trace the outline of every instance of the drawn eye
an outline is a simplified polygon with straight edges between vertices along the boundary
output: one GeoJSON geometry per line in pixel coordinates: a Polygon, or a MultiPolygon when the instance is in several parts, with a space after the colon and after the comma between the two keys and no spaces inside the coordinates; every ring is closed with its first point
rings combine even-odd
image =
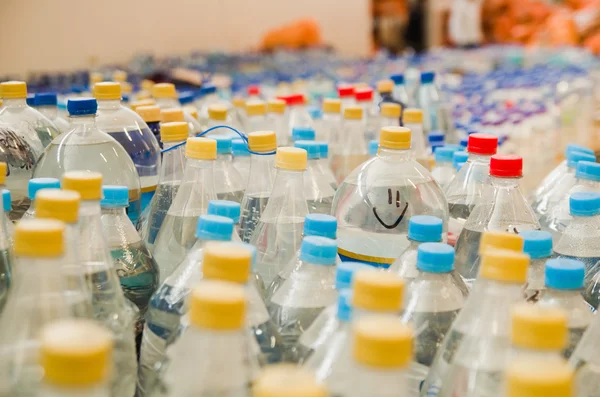
{"type": "Polygon", "coordinates": [[[388,188],[388,204],[392,205],[395,201],[396,208],[400,208],[400,194],[399,190],[396,191],[395,200],[394,202],[393,200],[393,196],[392,189],[390,188],[388,188]]]}

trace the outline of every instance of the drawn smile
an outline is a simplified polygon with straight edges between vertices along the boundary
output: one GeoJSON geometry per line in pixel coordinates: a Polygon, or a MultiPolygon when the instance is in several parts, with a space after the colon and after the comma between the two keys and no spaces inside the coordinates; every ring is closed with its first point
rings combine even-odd
{"type": "MultiPolygon", "coordinates": [[[[375,207],[373,207],[373,211],[374,215],[381,225],[387,229],[393,229],[397,227],[403,219],[404,216],[408,208],[408,201],[404,207],[401,214],[393,224],[389,225],[384,222],[379,216],[375,207]]],[[[395,202],[396,208],[400,208],[401,204],[400,199],[400,192],[396,190],[396,198],[395,202]]],[[[392,197],[392,190],[388,188],[388,204],[391,205],[393,204],[392,197]]]]}

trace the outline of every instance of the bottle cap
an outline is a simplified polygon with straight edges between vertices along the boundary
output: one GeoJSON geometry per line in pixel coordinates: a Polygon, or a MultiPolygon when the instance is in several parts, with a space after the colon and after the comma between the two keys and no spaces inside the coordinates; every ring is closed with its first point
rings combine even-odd
{"type": "Polygon", "coordinates": [[[187,138],[186,144],[185,157],[198,160],[215,160],[217,155],[217,144],[216,140],[212,139],[196,137],[187,138]]]}
{"type": "Polygon", "coordinates": [[[521,177],[522,173],[523,161],[521,156],[515,155],[508,155],[496,154],[491,157],[490,166],[490,175],[496,177],[506,178],[521,177]]]}
{"type": "Polygon", "coordinates": [[[239,223],[241,210],[240,208],[240,204],[236,202],[225,200],[211,200],[208,204],[208,209],[207,211],[209,215],[215,215],[223,217],[230,218],[233,222],[235,224],[239,223]]]}
{"type": "Polygon", "coordinates": [[[247,87],[247,93],[249,96],[252,95],[260,95],[260,87],[257,85],[251,85],[247,87]]]}
{"type": "Polygon", "coordinates": [[[257,248],[252,245],[247,243],[239,242],[231,242],[226,244],[231,245],[238,247],[241,247],[242,249],[249,250],[251,254],[251,267],[253,271],[255,270],[257,255],[257,248]]]}
{"type": "Polygon", "coordinates": [[[481,252],[480,277],[501,282],[516,283],[522,284],[526,281],[529,264],[529,259],[528,255],[510,250],[493,248],[488,247],[481,252]]]}
{"type": "Polygon", "coordinates": [[[2,193],[3,209],[5,213],[10,212],[12,209],[12,205],[11,194],[9,190],[3,188],[2,193]]]}
{"type": "Polygon", "coordinates": [[[354,96],[355,94],[355,99],[357,102],[368,101],[372,101],[373,99],[373,90],[370,88],[361,88],[359,89],[355,89],[354,96]]]}
{"type": "Polygon", "coordinates": [[[98,100],[121,100],[121,87],[120,83],[116,82],[100,82],[93,85],[93,93],[94,97],[98,100]]]}
{"type": "Polygon", "coordinates": [[[344,110],[344,119],[353,120],[361,120],[363,117],[363,108],[358,106],[347,106],[344,110]]]}
{"type": "Polygon", "coordinates": [[[306,150],[298,148],[286,147],[277,148],[276,155],[276,167],[282,169],[298,171],[302,171],[306,170],[307,160],[307,154],[306,150]]]}
{"type": "Polygon", "coordinates": [[[456,168],[459,163],[463,163],[464,164],[468,159],[468,155],[466,152],[462,151],[456,151],[453,153],[452,162],[454,167],[456,168]]]}
{"type": "Polygon", "coordinates": [[[294,127],[292,130],[292,137],[293,141],[302,140],[315,140],[315,130],[311,127],[294,127]]]}
{"type": "Polygon", "coordinates": [[[246,112],[248,116],[255,116],[262,115],[266,114],[266,104],[262,101],[250,101],[246,103],[246,112]]]}
{"type": "Polygon", "coordinates": [[[354,86],[352,85],[346,84],[342,84],[337,86],[338,95],[340,98],[344,98],[351,97],[354,95],[354,86]]]}
{"type": "Polygon", "coordinates": [[[115,70],[112,75],[112,79],[117,82],[124,82],[126,81],[128,76],[127,73],[127,72],[120,70],[115,70]]]}
{"type": "MultiPolygon", "coordinates": [[[[161,112],[159,107],[155,105],[151,105],[147,106],[139,106],[134,109],[137,113],[146,123],[157,122],[161,122],[161,112]]],[[[133,105],[132,108],[133,110],[133,105]]]]}
{"type": "Polygon", "coordinates": [[[217,105],[212,105],[208,107],[208,113],[209,117],[211,120],[220,121],[226,121],[227,117],[227,110],[226,106],[215,104],[217,105]]]}
{"type": "Polygon", "coordinates": [[[402,117],[404,124],[421,124],[423,121],[423,112],[421,109],[413,108],[408,108],[404,110],[402,117]]]}
{"type": "Polygon", "coordinates": [[[193,91],[185,91],[180,93],[178,99],[180,104],[183,105],[191,104],[196,100],[195,95],[193,91]]]}
{"type": "Polygon", "coordinates": [[[267,152],[277,150],[276,133],[272,131],[258,131],[256,132],[252,132],[248,134],[248,148],[254,152],[267,152]]]}
{"type": "Polygon", "coordinates": [[[400,73],[396,73],[398,74],[394,74],[390,75],[390,78],[394,83],[396,85],[404,84],[405,78],[404,80],[404,75],[400,73]]]}
{"type": "Polygon", "coordinates": [[[564,290],[573,290],[582,289],[584,286],[585,270],[585,266],[581,261],[572,259],[561,258],[547,260],[545,267],[545,285],[549,288],[564,290]]]}
{"type": "Polygon", "coordinates": [[[578,161],[576,169],[576,178],[584,179],[589,180],[596,181],[600,181],[600,163],[593,162],[587,161],[578,161]]]}
{"type": "Polygon", "coordinates": [[[316,141],[317,144],[319,148],[319,157],[320,159],[324,159],[328,158],[329,148],[328,143],[323,141],[316,141]]]}
{"type": "Polygon", "coordinates": [[[389,79],[391,80],[379,80],[377,83],[377,91],[380,93],[391,93],[393,90],[394,84],[393,80],[389,79]]]}
{"type": "Polygon", "coordinates": [[[337,264],[336,271],[336,289],[339,291],[351,288],[355,273],[360,270],[373,270],[369,265],[359,262],[342,262],[337,264]]]}
{"type": "Polygon", "coordinates": [[[481,240],[480,245],[479,253],[482,253],[485,249],[489,248],[493,248],[504,249],[513,251],[518,252],[523,252],[524,240],[522,236],[516,234],[504,232],[494,231],[488,231],[483,233],[481,240]]]}
{"type": "Polygon", "coordinates": [[[67,101],[67,110],[70,115],[76,116],[95,115],[97,111],[97,104],[96,99],[92,98],[74,98],[67,101]]]}
{"type": "Polygon", "coordinates": [[[31,107],[36,107],[37,105],[36,106],[34,99],[35,101],[35,94],[27,94],[26,100],[26,104],[31,107]]]}
{"type": "Polygon", "coordinates": [[[415,215],[410,218],[408,229],[408,238],[411,240],[421,242],[439,242],[442,240],[443,224],[442,220],[438,217],[426,215],[415,215]]]}
{"type": "Polygon", "coordinates": [[[0,83],[0,92],[3,99],[26,99],[27,95],[27,86],[25,82],[21,81],[8,81],[0,83]]]}
{"type": "Polygon", "coordinates": [[[307,110],[313,121],[314,120],[319,120],[322,118],[323,114],[322,110],[319,108],[315,106],[311,106],[313,107],[308,107],[307,110]]]}
{"type": "Polygon", "coordinates": [[[323,100],[323,112],[326,113],[340,113],[341,111],[341,102],[339,99],[327,98],[323,100]]]}
{"type": "Polygon", "coordinates": [[[137,111],[138,108],[148,106],[156,106],[156,103],[154,99],[150,98],[145,98],[147,99],[141,99],[130,103],[129,106],[132,110],[137,111]]]}
{"type": "Polygon", "coordinates": [[[40,336],[40,362],[43,369],[44,383],[64,387],[80,387],[91,386],[98,383],[102,383],[109,377],[112,360],[114,342],[112,333],[94,321],[81,319],[66,319],[51,323],[44,327],[40,336]]]}
{"type": "Polygon", "coordinates": [[[244,98],[238,96],[232,98],[232,103],[234,107],[239,108],[245,107],[245,104],[246,102],[244,98]]]}
{"type": "Polygon", "coordinates": [[[160,137],[162,142],[181,142],[186,141],[189,135],[189,126],[186,122],[180,121],[182,122],[178,122],[160,123],[160,137]]]}
{"type": "Polygon", "coordinates": [[[453,159],[453,156],[456,151],[456,148],[452,147],[448,147],[442,146],[443,147],[438,147],[435,151],[435,162],[438,163],[451,163],[453,159]]]}
{"type": "Polygon", "coordinates": [[[303,238],[300,250],[300,260],[313,264],[332,266],[336,264],[337,256],[337,243],[335,240],[323,237],[315,236],[308,236],[303,238]]]}
{"type": "Polygon", "coordinates": [[[565,348],[568,341],[568,322],[567,315],[564,310],[557,307],[535,305],[525,302],[515,305],[512,311],[511,342],[514,347],[539,350],[561,350],[565,348]]]}
{"type": "Polygon", "coordinates": [[[353,337],[354,341],[353,352],[353,356],[356,361],[362,365],[369,367],[382,368],[403,368],[408,366],[413,358],[413,336],[412,332],[408,326],[402,323],[402,319],[385,316],[374,315],[359,319],[356,322],[353,326],[353,337]]]}
{"type": "Polygon", "coordinates": [[[270,113],[275,113],[282,114],[284,113],[286,108],[286,102],[280,99],[272,99],[267,102],[267,111],[270,113]]]}
{"type": "Polygon", "coordinates": [[[62,190],[58,188],[47,188],[39,191],[35,197],[35,214],[37,219],[55,219],[70,224],[76,223],[79,217],[78,213],[81,197],[78,192],[71,190],[62,190]]]}
{"type": "Polygon", "coordinates": [[[401,115],[401,107],[399,104],[390,102],[385,102],[380,105],[380,110],[381,116],[389,118],[397,118],[399,119],[401,115]]]}
{"type": "Polygon", "coordinates": [[[281,99],[285,101],[287,106],[300,105],[301,105],[305,103],[305,99],[303,95],[301,94],[294,94],[286,96],[278,97],[277,98],[277,99],[281,99]]]}
{"type": "Polygon", "coordinates": [[[31,257],[60,257],[64,252],[64,233],[65,227],[64,223],[53,219],[23,219],[16,224],[14,240],[14,251],[16,256],[31,257]]]}
{"type": "Polygon", "coordinates": [[[426,71],[428,72],[422,72],[420,78],[421,83],[424,84],[431,83],[433,82],[435,77],[435,73],[430,71],[426,71]]]}
{"type": "Polygon", "coordinates": [[[234,227],[234,223],[232,219],[228,217],[213,215],[201,215],[198,219],[195,236],[199,239],[207,240],[230,241],[231,239],[234,227]]]}
{"type": "Polygon", "coordinates": [[[103,198],[100,202],[102,208],[112,208],[127,207],[129,203],[129,194],[127,186],[108,185],[104,185],[102,188],[103,198]]]}
{"type": "Polygon", "coordinates": [[[442,131],[434,130],[436,131],[431,131],[428,135],[428,142],[431,143],[436,143],[443,144],[445,139],[445,135],[442,131]]]}
{"type": "Polygon", "coordinates": [[[570,168],[576,168],[577,165],[579,161],[583,161],[594,162],[596,161],[596,157],[594,155],[577,151],[570,151],[568,152],[567,153],[567,166],[570,168]]]}
{"type": "Polygon", "coordinates": [[[571,215],[576,216],[584,216],[582,217],[594,216],[600,214],[600,194],[593,192],[578,192],[571,194],[569,199],[570,205],[570,211],[571,215]]]}
{"type": "Polygon", "coordinates": [[[252,266],[252,251],[247,247],[239,243],[221,243],[217,244],[209,244],[204,250],[202,268],[203,277],[206,279],[214,279],[231,282],[245,284],[249,279],[252,266]]]}
{"type": "Polygon", "coordinates": [[[552,253],[552,236],[549,232],[535,230],[525,231],[518,234],[523,238],[523,252],[529,255],[531,259],[537,259],[550,257],[552,253]]]}
{"type": "Polygon", "coordinates": [[[31,178],[28,183],[28,198],[33,201],[36,197],[36,193],[41,189],[60,188],[60,183],[59,179],[55,178],[31,178]]]}
{"type": "MultiPolygon", "coordinates": [[[[337,317],[340,321],[344,322],[348,322],[351,320],[352,310],[351,302],[352,298],[352,291],[348,288],[343,290],[339,290],[337,305],[337,317]]],[[[349,261],[345,263],[350,263],[349,261]]]]}
{"type": "Polygon", "coordinates": [[[594,150],[585,146],[584,146],[571,143],[569,145],[568,143],[565,152],[565,157],[567,157],[568,152],[573,151],[577,151],[593,155],[595,154],[594,150]]]}
{"type": "Polygon", "coordinates": [[[243,139],[239,139],[235,138],[237,139],[232,139],[232,153],[234,157],[246,157],[250,156],[250,153],[248,149],[248,145],[243,139]]]}
{"type": "Polygon", "coordinates": [[[177,96],[174,84],[168,83],[158,83],[153,85],[152,90],[152,96],[155,98],[170,98],[174,99],[178,97],[177,96]]]}
{"type": "Polygon", "coordinates": [[[352,307],[371,311],[384,312],[398,312],[401,308],[405,286],[405,282],[398,276],[394,274],[368,269],[355,272],[353,284],[354,284],[353,292],[352,307]]]}
{"type": "Polygon", "coordinates": [[[102,174],[98,172],[78,171],[70,171],[63,174],[62,183],[62,189],[73,190],[79,193],[81,197],[81,200],[102,200],[102,174]]]}
{"type": "Polygon", "coordinates": [[[155,84],[152,80],[146,79],[145,79],[141,81],[140,85],[143,91],[151,91],[153,87],[155,84]]]}
{"type": "Polygon", "coordinates": [[[200,89],[200,95],[202,96],[216,93],[217,89],[215,85],[210,83],[206,83],[205,85],[204,83],[200,89]]]}
{"type": "Polygon", "coordinates": [[[264,368],[255,383],[253,390],[253,397],[328,397],[329,395],[324,385],[318,382],[313,374],[301,367],[291,364],[275,364],[264,368]]]}
{"type": "Polygon", "coordinates": [[[453,248],[447,244],[430,242],[432,243],[423,243],[418,246],[417,259],[416,265],[419,270],[432,273],[446,273],[451,272],[454,268],[454,261],[455,253],[453,248]]]}
{"type": "Polygon", "coordinates": [[[410,149],[411,141],[411,131],[409,128],[396,126],[389,126],[381,128],[380,133],[380,138],[379,143],[380,147],[390,149],[401,150],[406,149],[410,149]]]}
{"type": "Polygon", "coordinates": [[[305,217],[303,233],[304,233],[304,236],[316,236],[325,237],[331,239],[336,239],[337,224],[337,220],[334,216],[323,214],[310,214],[305,217]]]}
{"type": "Polygon", "coordinates": [[[533,360],[522,359],[513,361],[507,369],[506,378],[507,388],[506,397],[575,397],[574,388],[574,379],[573,370],[566,362],[557,360],[533,360]]]}
{"type": "Polygon", "coordinates": [[[215,140],[217,144],[217,154],[231,154],[232,150],[232,138],[227,136],[221,135],[211,135],[210,138],[215,140]]]}
{"type": "Polygon", "coordinates": [[[379,149],[379,142],[376,140],[371,140],[370,142],[369,140],[368,152],[370,156],[374,156],[378,153],[379,149]]]}
{"type": "Polygon", "coordinates": [[[315,141],[307,140],[298,140],[294,142],[294,147],[303,149],[307,151],[307,157],[309,160],[318,159],[320,156],[320,148],[319,144],[315,141]]]}
{"type": "Polygon", "coordinates": [[[244,287],[240,285],[219,280],[202,280],[197,287],[192,290],[189,315],[191,324],[196,327],[221,331],[234,330],[240,330],[244,326],[246,314],[247,297],[244,291],[244,287]]]}
{"type": "Polygon", "coordinates": [[[36,93],[34,99],[35,106],[56,106],[57,104],[57,94],[53,92],[46,92],[42,93],[36,93]]]}
{"type": "Polygon", "coordinates": [[[4,185],[6,184],[7,168],[7,163],[5,162],[0,162],[0,185],[4,185]]]}
{"type": "Polygon", "coordinates": [[[480,133],[473,133],[468,136],[467,151],[470,153],[485,155],[493,155],[496,153],[498,145],[498,139],[495,135],[480,133]]]}
{"type": "Polygon", "coordinates": [[[179,122],[183,122],[185,121],[184,117],[184,113],[183,109],[179,108],[169,108],[171,109],[167,109],[161,110],[161,119],[162,123],[179,122]]]}

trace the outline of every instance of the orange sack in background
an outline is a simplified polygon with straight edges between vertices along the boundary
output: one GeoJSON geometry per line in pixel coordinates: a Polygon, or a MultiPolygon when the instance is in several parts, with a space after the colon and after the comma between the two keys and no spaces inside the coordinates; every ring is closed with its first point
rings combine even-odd
{"type": "Polygon", "coordinates": [[[320,29],[319,25],[313,19],[301,19],[272,30],[266,33],[262,39],[260,47],[264,50],[271,50],[280,47],[290,48],[294,49],[320,45],[322,41],[320,29]]]}

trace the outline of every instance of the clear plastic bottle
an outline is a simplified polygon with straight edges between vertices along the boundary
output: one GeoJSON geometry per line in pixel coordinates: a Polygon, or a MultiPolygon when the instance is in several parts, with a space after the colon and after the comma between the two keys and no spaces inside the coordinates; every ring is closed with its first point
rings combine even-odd
{"type": "Polygon", "coordinates": [[[229,218],[233,221],[234,225],[234,231],[231,240],[235,242],[242,242],[239,236],[239,227],[241,208],[239,203],[231,201],[223,200],[211,200],[208,205],[207,212],[208,215],[214,215],[229,218]]]}
{"type": "Polygon", "coordinates": [[[250,157],[249,174],[241,206],[240,236],[243,242],[250,242],[255,231],[266,208],[273,189],[273,184],[275,177],[275,170],[273,166],[275,154],[277,148],[276,133],[271,131],[261,131],[248,133],[248,148],[253,152],[250,157]]]}
{"type": "Polygon", "coordinates": [[[167,215],[169,209],[178,191],[184,175],[185,159],[185,146],[182,145],[188,137],[188,126],[186,122],[161,123],[161,139],[164,149],[156,192],[142,217],[142,226],[141,235],[147,247],[153,252],[154,245],[160,229],[167,215]]]}
{"type": "MultiPolygon", "coordinates": [[[[526,281],[529,258],[524,254],[506,250],[500,250],[489,248],[483,253],[480,273],[461,312],[457,316],[438,351],[420,392],[421,397],[443,395],[440,387],[450,392],[453,388],[447,383],[464,379],[457,374],[463,362],[472,366],[479,364],[477,353],[482,354],[481,359],[494,360],[494,350],[490,350],[489,343],[497,340],[500,345],[507,344],[510,331],[510,316],[513,305],[522,299],[522,285],[526,281]],[[460,353],[463,361],[457,362],[460,353]],[[487,350],[482,348],[488,346],[487,350]]],[[[469,372],[460,372],[466,376],[469,372]]]]}
{"type": "Polygon", "coordinates": [[[35,108],[47,118],[55,124],[61,134],[70,130],[69,124],[67,120],[59,116],[57,106],[57,94],[53,92],[45,92],[43,93],[36,93],[34,99],[34,104],[35,108]]]}
{"type": "Polygon", "coordinates": [[[527,282],[524,289],[525,300],[533,303],[538,302],[545,292],[545,265],[547,260],[551,258],[552,254],[552,237],[549,232],[539,231],[526,231],[519,234],[523,239],[523,252],[530,256],[530,264],[528,272],[527,282]]]}
{"type": "Polygon", "coordinates": [[[343,260],[359,261],[385,268],[396,260],[409,244],[407,237],[408,229],[408,219],[416,215],[431,215],[439,217],[446,225],[448,218],[448,207],[444,194],[429,172],[415,160],[410,147],[411,131],[404,127],[390,127],[381,129],[378,155],[358,167],[345,179],[336,192],[332,212],[338,220],[339,253],[343,260]]]}
{"type": "Polygon", "coordinates": [[[252,395],[254,397],[292,397],[296,396],[311,397],[328,397],[329,395],[324,385],[317,382],[314,376],[307,371],[294,365],[286,364],[280,364],[265,368],[254,384],[252,395]]]}
{"type": "Polygon", "coordinates": [[[135,225],[139,217],[141,208],[141,196],[140,179],[134,163],[130,156],[120,143],[110,135],[100,129],[96,122],[97,101],[92,98],[78,98],[70,100],[67,105],[72,130],[55,138],[47,147],[34,168],[33,173],[33,178],[46,177],[60,178],[64,172],[76,170],[84,170],[101,173],[106,184],[127,186],[129,190],[129,215],[135,225]]]}
{"type": "Polygon", "coordinates": [[[342,112],[344,111],[346,107],[351,106],[355,106],[354,93],[355,89],[353,85],[347,84],[339,84],[337,90],[338,96],[341,102],[342,112]]]}
{"type": "MultiPolygon", "coordinates": [[[[521,397],[525,396],[534,397],[546,397],[553,394],[565,397],[590,397],[594,394],[589,394],[582,392],[582,388],[578,388],[578,394],[575,393],[576,385],[573,367],[563,362],[550,361],[546,362],[532,361],[526,358],[512,361],[506,373],[506,391],[504,395],[507,397],[521,397]]],[[[597,390],[593,384],[594,389],[589,390],[597,390]]]]}
{"type": "MultiPolygon", "coordinates": [[[[448,202],[450,217],[448,227],[448,243],[454,246],[462,231],[465,223],[476,205],[483,201],[488,201],[492,199],[492,193],[491,180],[489,176],[489,168],[491,156],[495,154],[498,146],[498,138],[492,135],[476,133],[469,136],[468,141],[467,152],[456,151],[453,155],[453,165],[462,159],[467,161],[449,184],[445,191],[448,202]]],[[[456,258],[457,268],[459,267],[460,258],[456,258]]]]}
{"type": "MultiPolygon", "coordinates": [[[[380,110],[378,105],[374,101],[372,88],[361,88],[355,90],[354,94],[355,96],[356,105],[362,107],[366,125],[365,134],[366,138],[369,140],[377,138],[378,131],[382,126],[380,118],[380,110]]],[[[396,122],[390,125],[398,125],[396,122]]]]}
{"type": "Polygon", "coordinates": [[[56,178],[31,178],[28,183],[28,197],[30,201],[30,206],[27,210],[23,215],[22,219],[29,219],[35,217],[35,197],[37,192],[42,189],[51,188],[60,188],[60,180],[56,178]]]}
{"type": "MultiPolygon", "coordinates": [[[[246,101],[246,116],[245,127],[248,132],[258,131],[262,131],[267,129],[267,119],[266,115],[267,107],[264,101],[246,101]]],[[[275,130],[276,134],[278,132],[275,130]]]]}
{"type": "Polygon", "coordinates": [[[314,141],[316,138],[316,133],[313,127],[295,127],[292,131],[292,141],[295,142],[299,140],[310,141],[314,141]]]}
{"type": "MultiPolygon", "coordinates": [[[[4,189],[2,192],[3,209],[0,220],[0,315],[2,314],[2,310],[5,303],[8,292],[12,282],[12,264],[14,261],[12,255],[12,248],[14,237],[14,228],[13,224],[8,218],[8,214],[10,210],[11,203],[10,198],[10,191],[4,189]]],[[[0,186],[3,186],[6,176],[6,163],[0,162],[0,186]]]]}
{"type": "Polygon", "coordinates": [[[166,215],[156,238],[153,253],[160,270],[160,278],[161,282],[172,273],[175,268],[185,257],[196,241],[195,234],[198,217],[207,213],[208,202],[217,199],[214,180],[214,164],[217,156],[216,141],[208,138],[188,138],[185,151],[186,163],[183,177],[180,186],[166,215]]]}
{"type": "Polygon", "coordinates": [[[238,170],[233,166],[232,149],[232,141],[231,137],[220,135],[212,135],[210,138],[217,141],[217,156],[214,167],[214,171],[215,189],[218,199],[223,200],[227,200],[241,203],[244,195],[246,184],[238,170]]]}
{"type": "MultiPolygon", "coordinates": [[[[277,170],[270,195],[258,222],[259,223],[244,221],[245,214],[254,211],[246,208],[258,208],[259,205],[249,206],[248,204],[242,205],[242,230],[246,230],[246,224],[252,224],[256,225],[250,239],[251,244],[257,247],[257,270],[267,286],[273,279],[292,258],[299,248],[301,243],[304,218],[309,212],[304,193],[304,173],[306,169],[307,154],[305,150],[297,148],[282,147],[277,149],[276,158],[276,166],[277,170]]],[[[246,231],[242,239],[246,241],[246,231]]],[[[248,186],[250,186],[252,179],[252,174],[248,186]]],[[[249,192],[247,197],[251,197],[249,192]]]]}
{"type": "Polygon", "coordinates": [[[537,305],[548,307],[554,307],[562,309],[568,317],[568,342],[563,352],[564,358],[569,359],[577,345],[593,319],[594,315],[589,305],[584,299],[581,294],[584,284],[584,278],[585,268],[582,262],[575,260],[561,258],[548,260],[545,269],[545,279],[546,291],[539,301],[537,305]]]}
{"type": "Polygon", "coordinates": [[[293,128],[304,127],[313,127],[313,121],[305,106],[305,98],[300,94],[295,94],[280,98],[285,100],[288,109],[288,127],[287,131],[289,143],[291,140],[293,128]]]}
{"type": "Polygon", "coordinates": [[[242,139],[232,139],[232,145],[233,165],[237,170],[240,174],[244,183],[244,188],[247,186],[250,169],[251,160],[247,142],[242,139]]]}
{"type": "Polygon", "coordinates": [[[341,109],[341,100],[333,98],[324,98],[322,106],[323,115],[321,121],[323,141],[324,140],[330,143],[332,155],[339,151],[339,138],[341,131],[342,118],[341,109]]]}
{"type": "MultiPolygon", "coordinates": [[[[2,189],[2,202],[3,206],[2,219],[0,222],[4,222],[6,230],[8,231],[8,237],[9,243],[12,247],[14,237],[15,224],[9,219],[9,214],[12,208],[11,195],[10,191],[6,189],[2,189]]],[[[0,237],[1,242],[2,237],[0,237]]],[[[0,256],[2,255],[0,252],[0,256]]]]}
{"type": "Polygon", "coordinates": [[[317,167],[318,171],[321,176],[329,185],[335,191],[338,186],[334,175],[329,165],[329,143],[321,141],[316,142],[319,147],[319,157],[317,163],[317,167]]]}
{"type": "Polygon", "coordinates": [[[363,108],[356,106],[352,106],[344,108],[344,117],[340,127],[338,139],[335,143],[337,150],[333,152],[331,163],[331,167],[338,183],[341,184],[347,176],[368,159],[368,153],[367,142],[365,134],[365,125],[363,117],[363,108]]]}
{"type": "MultiPolygon", "coordinates": [[[[245,106],[246,102],[244,98],[237,96],[232,98],[231,117],[231,126],[237,129],[241,130],[245,130],[245,106]]],[[[287,129],[287,123],[285,127],[287,129]]]]}
{"type": "Polygon", "coordinates": [[[198,96],[196,99],[196,107],[198,110],[198,119],[201,126],[208,124],[209,117],[208,110],[210,106],[215,105],[224,105],[227,109],[231,108],[231,104],[228,103],[219,97],[216,85],[209,83],[203,83],[198,96]]]}
{"type": "MultiPolygon", "coordinates": [[[[288,124],[286,112],[286,102],[280,99],[272,99],[267,102],[267,111],[266,130],[275,131],[277,138],[278,146],[284,146],[288,145],[288,133],[287,128],[288,124]]],[[[248,132],[257,131],[252,129],[248,129],[248,132]]]]}
{"type": "MultiPolygon", "coordinates": [[[[380,104],[380,128],[391,126],[399,126],[400,124],[402,109],[400,105],[396,103],[390,102],[385,102],[380,104]]],[[[379,139],[378,132],[379,134],[379,129],[376,131],[377,135],[374,139],[379,139]]]]}
{"type": "MultiPolygon", "coordinates": [[[[232,124],[231,123],[228,118],[228,110],[226,106],[219,104],[215,104],[208,107],[208,123],[206,126],[205,130],[215,127],[232,124]]],[[[223,135],[231,138],[239,136],[232,131],[228,129],[223,129],[215,128],[215,129],[202,136],[211,138],[216,135],[223,135]]]]}
{"type": "MultiPolygon", "coordinates": [[[[156,102],[156,104],[161,110],[172,109],[174,108],[179,109],[181,108],[174,85],[170,83],[158,83],[153,86],[152,91],[152,95],[156,102]]],[[[190,135],[191,136],[202,132],[201,123],[190,114],[184,111],[184,121],[188,123],[190,135]]],[[[209,115],[206,109],[206,117],[209,115]]]]}
{"type": "Polygon", "coordinates": [[[427,133],[431,131],[436,130],[440,127],[440,123],[438,120],[438,113],[440,109],[441,101],[440,93],[434,83],[435,76],[435,72],[422,72],[420,78],[420,85],[417,94],[417,100],[418,106],[424,111],[424,118],[423,122],[424,128],[427,133]]]}
{"type": "Polygon", "coordinates": [[[570,367],[576,370],[575,374],[577,385],[577,396],[586,397],[590,397],[595,396],[600,386],[600,346],[597,341],[600,336],[600,317],[595,315],[590,325],[573,352],[569,360],[570,367]]]}
{"type": "MultiPolygon", "coordinates": [[[[453,154],[452,163],[455,170],[456,174],[462,169],[463,165],[467,162],[469,158],[469,153],[462,151],[457,151],[453,154]]],[[[490,176],[489,175],[489,163],[486,169],[486,175],[490,176]]],[[[464,222],[458,225],[460,226],[460,231],[462,231],[462,227],[464,226],[464,222]]],[[[491,182],[488,177],[488,181],[487,185],[491,187],[491,182]]],[[[454,244],[458,236],[459,233],[454,236],[454,244]]],[[[449,242],[451,236],[449,234],[449,242]]],[[[467,216],[464,221],[469,217],[467,216]]],[[[448,191],[448,188],[445,190],[448,191]]]]}
{"type": "Polygon", "coordinates": [[[430,170],[431,166],[427,153],[426,137],[424,128],[423,127],[423,110],[414,108],[407,108],[409,109],[404,109],[402,117],[403,125],[411,130],[411,148],[415,159],[424,167],[428,170],[430,170]]]}
{"type": "Polygon", "coordinates": [[[335,191],[331,186],[328,180],[326,180],[321,170],[319,161],[320,155],[320,146],[316,141],[298,140],[294,142],[295,147],[306,150],[308,159],[307,166],[304,176],[304,191],[307,202],[309,213],[315,213],[330,214],[335,191]]]}
{"type": "Polygon", "coordinates": [[[492,200],[478,203],[470,215],[456,243],[456,268],[469,287],[478,274],[479,244],[481,240],[481,236],[484,231],[498,231],[512,233],[518,233],[528,230],[540,230],[540,225],[532,209],[523,194],[519,186],[519,180],[522,175],[522,157],[514,155],[493,155],[490,164],[490,174],[495,193],[492,200]]]}
{"type": "Polygon", "coordinates": [[[163,148],[163,143],[161,142],[160,129],[161,115],[160,108],[154,104],[149,106],[141,106],[136,108],[135,111],[143,120],[153,134],[158,144],[161,149],[163,148]]]}
{"type": "Polygon", "coordinates": [[[441,187],[445,191],[456,174],[455,170],[452,164],[452,158],[454,153],[456,149],[452,147],[441,147],[436,150],[434,155],[435,161],[435,165],[431,171],[432,175],[436,181],[441,187]]]}
{"type": "Polygon", "coordinates": [[[390,79],[394,82],[393,95],[394,98],[401,102],[403,109],[414,104],[413,100],[409,94],[405,84],[405,79],[403,74],[391,74],[390,79]]]}

